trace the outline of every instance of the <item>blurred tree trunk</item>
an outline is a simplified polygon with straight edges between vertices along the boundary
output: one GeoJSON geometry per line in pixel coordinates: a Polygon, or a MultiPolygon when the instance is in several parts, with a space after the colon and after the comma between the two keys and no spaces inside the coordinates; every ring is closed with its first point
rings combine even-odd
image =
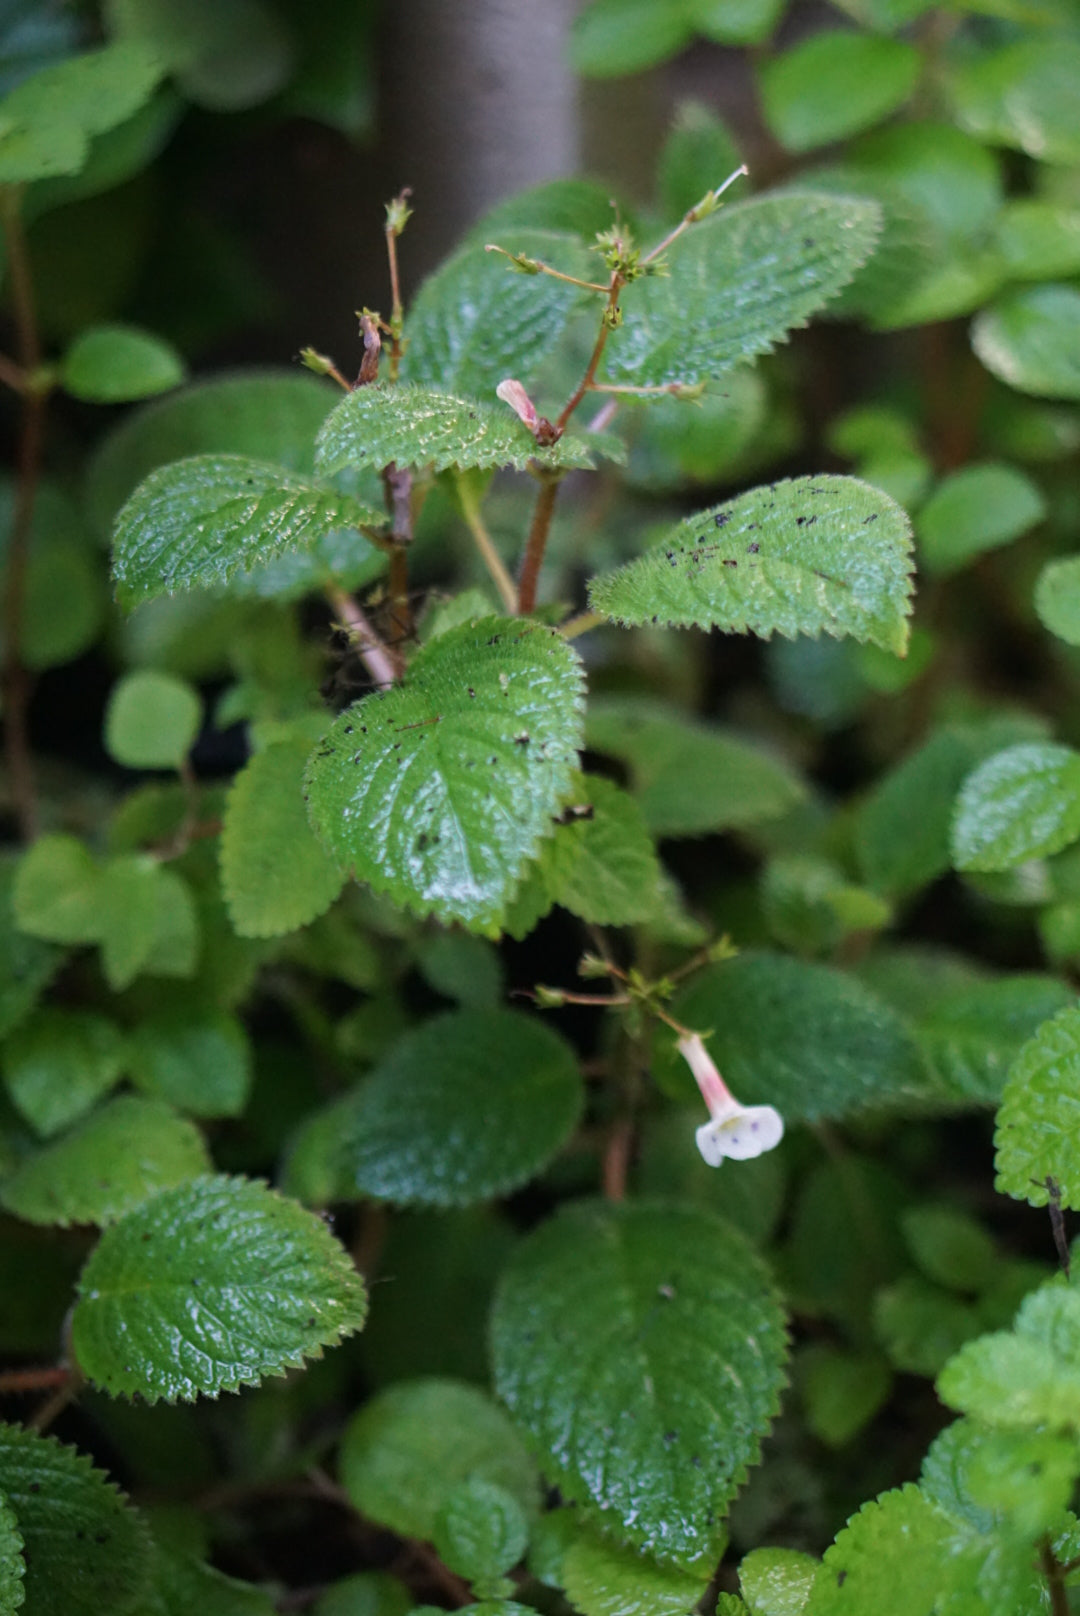
{"type": "Polygon", "coordinates": [[[416,208],[403,257],[403,273],[409,286],[436,264],[474,220],[499,199],[525,187],[577,171],[580,153],[577,87],[567,62],[566,39],[577,0],[393,0],[386,6],[380,119],[384,153],[388,154],[387,195],[405,183],[413,186],[416,208]]]}

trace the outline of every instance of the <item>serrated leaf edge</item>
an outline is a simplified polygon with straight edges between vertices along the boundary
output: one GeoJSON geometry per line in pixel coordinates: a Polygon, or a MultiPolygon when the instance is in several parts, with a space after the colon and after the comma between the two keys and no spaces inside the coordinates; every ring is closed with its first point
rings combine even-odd
{"type": "MultiPolygon", "coordinates": [[[[201,1399],[216,1401],[223,1392],[238,1393],[246,1387],[256,1387],[269,1379],[284,1378],[290,1370],[301,1369],[309,1362],[321,1360],[326,1351],[363,1329],[369,1306],[367,1288],[358,1270],[351,1264],[347,1250],[333,1237],[345,1262],[360,1283],[363,1311],[360,1323],[336,1325],[330,1339],[313,1347],[282,1359],[280,1367],[249,1375],[243,1375],[222,1384],[211,1392],[199,1390],[192,1397],[140,1389],[136,1395],[113,1390],[87,1377],[87,1383],[114,1400],[141,1401],[151,1406],[163,1401],[168,1404],[193,1403],[201,1399]]],[[[226,1174],[204,1174],[149,1197],[125,1216],[141,1212],[159,1196],[198,1184],[237,1185],[243,1187],[256,1184],[276,1199],[319,1219],[319,1215],[295,1199],[280,1192],[265,1179],[226,1174]]],[[[76,1282],[77,1303],[84,1299],[83,1282],[85,1265],[76,1282]]],[[[122,1220],[118,1219],[110,1228],[116,1228],[122,1220]]]]}

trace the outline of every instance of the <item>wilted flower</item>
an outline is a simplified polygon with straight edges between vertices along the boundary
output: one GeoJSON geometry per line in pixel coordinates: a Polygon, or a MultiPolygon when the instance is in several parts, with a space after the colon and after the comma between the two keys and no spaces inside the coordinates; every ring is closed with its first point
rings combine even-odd
{"type": "Polygon", "coordinates": [[[737,1101],[725,1084],[699,1034],[687,1034],[679,1038],[677,1047],[690,1066],[710,1114],[710,1119],[696,1130],[696,1141],[699,1151],[708,1165],[718,1167],[725,1156],[739,1161],[751,1159],[775,1147],[783,1136],[783,1120],[775,1108],[766,1105],[746,1106],[737,1101]]]}

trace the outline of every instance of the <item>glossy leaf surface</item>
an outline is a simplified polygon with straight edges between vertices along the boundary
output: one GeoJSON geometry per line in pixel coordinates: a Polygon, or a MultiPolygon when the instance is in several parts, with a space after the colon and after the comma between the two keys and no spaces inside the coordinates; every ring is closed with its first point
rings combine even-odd
{"type": "Polygon", "coordinates": [[[717,1550],[720,1516],[753,1461],[777,1407],[784,1357],[784,1320],[765,1268],[735,1229],[706,1213],[644,1203],[583,1203],[566,1206],[521,1243],[502,1279],[493,1313],[492,1342],[497,1390],[537,1447],[546,1474],[567,1499],[591,1503],[608,1529],[664,1560],[692,1560],[717,1550]]]}
{"type": "Polygon", "coordinates": [[[88,1379],[113,1395],[140,1396],[149,1402],[212,1396],[293,1368],[362,1327],[366,1311],[365,1287],[345,1251],[316,1216],[257,1182],[224,1177],[203,1177],[158,1194],[107,1230],[83,1269],[72,1327],[75,1356],[88,1379]]]}
{"type": "Polygon", "coordinates": [[[552,818],[572,784],[581,736],[581,665],[575,653],[560,635],[525,620],[486,618],[440,635],[415,656],[404,684],[367,697],[341,714],[314,752],[305,778],[310,821],[334,862],[419,913],[481,925],[495,921],[542,838],[553,831],[552,818]]]}
{"type": "Polygon", "coordinates": [[[851,477],[804,477],[764,486],[681,522],[660,545],[614,572],[592,579],[589,589],[593,609],[625,625],[654,624],[715,628],[765,637],[827,634],[853,637],[902,655],[907,647],[912,568],[910,526],[905,512],[883,493],[851,477]]]}
{"type": "Polygon", "coordinates": [[[404,1205],[450,1207],[505,1195],[537,1173],[564,1142],[576,1124],[584,1103],[575,1053],[551,1027],[518,1011],[462,1010],[437,1017],[405,1036],[360,1086],[344,1111],[338,1111],[336,1156],[340,1196],[367,1196],[404,1205]]]}
{"type": "Polygon", "coordinates": [[[0,1186],[0,1200],[7,1210],[27,1221],[46,1225],[109,1224],[160,1191],[179,1185],[209,1170],[211,1161],[197,1128],[161,1101],[125,1095],[112,1100],[66,1134],[28,1156],[0,1186]]]}
{"type": "Polygon", "coordinates": [[[671,274],[638,282],[624,294],[624,321],[607,345],[602,376],[610,382],[639,385],[705,381],[771,350],[841,290],[873,252],[880,226],[880,211],[875,203],[807,192],[790,194],[731,205],[684,234],[664,256],[671,274]]]}
{"type": "MultiPolygon", "coordinates": [[[[269,463],[237,455],[202,455],[172,463],[150,474],[126,503],[116,519],[113,566],[119,599],[129,607],[163,594],[223,585],[239,573],[309,547],[331,528],[381,527],[383,514],[353,499],[269,463]]],[[[367,542],[357,533],[356,547],[366,554],[367,542]]]]}
{"type": "Polygon", "coordinates": [[[1015,745],[990,757],[967,778],[957,800],[951,834],[953,862],[962,870],[985,871],[1007,870],[1029,859],[1055,853],[1080,836],[1080,755],[1067,747],[1045,742],[1015,745]]]}

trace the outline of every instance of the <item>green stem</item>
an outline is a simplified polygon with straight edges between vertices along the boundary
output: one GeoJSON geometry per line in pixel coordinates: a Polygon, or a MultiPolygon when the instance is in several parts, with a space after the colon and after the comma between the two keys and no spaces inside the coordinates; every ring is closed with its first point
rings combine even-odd
{"type": "Polygon", "coordinates": [[[482,559],[508,612],[516,613],[518,609],[518,593],[483,521],[478,502],[467,478],[459,475],[456,480],[459,501],[463,516],[482,559]]]}

